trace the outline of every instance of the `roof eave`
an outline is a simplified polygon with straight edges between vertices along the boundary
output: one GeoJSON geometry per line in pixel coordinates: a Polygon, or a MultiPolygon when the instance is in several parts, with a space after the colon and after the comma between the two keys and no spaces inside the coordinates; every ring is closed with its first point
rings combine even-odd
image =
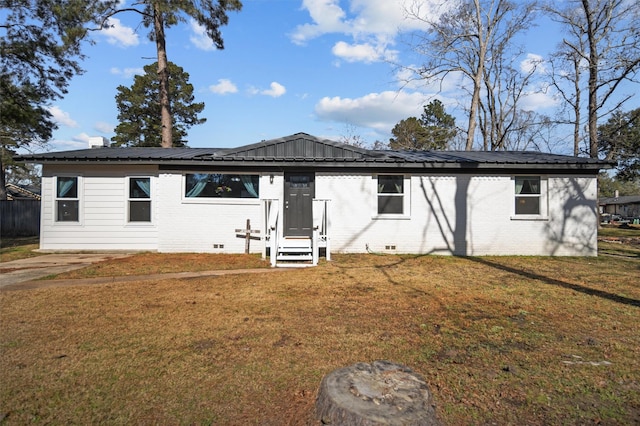
{"type": "Polygon", "coordinates": [[[363,169],[372,168],[439,170],[548,170],[595,171],[611,168],[609,164],[595,163],[486,163],[464,162],[405,162],[388,159],[337,159],[322,159],[288,158],[263,160],[259,159],[243,159],[218,157],[212,158],[195,160],[130,158],[126,159],[113,158],[87,159],[24,159],[25,162],[34,162],[45,165],[58,165],[111,164],[148,165],[195,166],[205,166],[270,167],[279,167],[283,168],[301,166],[313,167],[321,169],[340,167],[346,167],[363,169]]]}

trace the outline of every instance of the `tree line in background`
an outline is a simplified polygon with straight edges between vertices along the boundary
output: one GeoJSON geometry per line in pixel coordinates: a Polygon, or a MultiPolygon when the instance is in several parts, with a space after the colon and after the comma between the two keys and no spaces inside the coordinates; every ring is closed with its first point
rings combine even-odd
{"type": "MultiPolygon", "coordinates": [[[[183,142],[184,126],[174,132],[171,96],[184,101],[178,93],[170,93],[172,82],[176,91],[189,87],[169,78],[170,67],[166,51],[165,30],[190,18],[202,27],[218,49],[224,48],[220,27],[228,23],[227,11],[239,11],[242,7],[240,0],[186,0],[178,2],[170,0],[140,0],[128,6],[118,0],[93,1],[89,0],[0,0],[3,20],[0,24],[0,159],[0,199],[6,199],[5,180],[7,165],[13,165],[12,157],[18,149],[48,142],[57,126],[48,107],[52,101],[63,97],[73,76],[83,73],[80,63],[84,56],[82,52],[83,42],[90,42],[89,33],[109,26],[109,18],[122,13],[136,14],[140,16],[142,26],[149,29],[149,39],[155,42],[157,58],[157,98],[147,100],[148,104],[156,103],[157,107],[147,109],[150,114],[159,112],[161,125],[154,128],[161,133],[161,147],[172,147],[174,134],[183,142]]],[[[150,91],[147,96],[156,96],[156,91],[150,91]]]]}
{"type": "MultiPolygon", "coordinates": [[[[424,13],[425,2],[416,0],[406,7],[407,18],[421,22],[426,29],[412,34],[410,45],[422,61],[418,67],[401,66],[413,76],[406,83],[442,84],[445,79],[456,76],[459,86],[469,94],[460,103],[466,118],[463,127],[457,125],[440,100],[434,99],[424,107],[422,115],[401,120],[392,130],[393,138],[387,143],[375,142],[372,147],[398,149],[481,149],[485,150],[526,149],[553,150],[552,136],[557,126],[573,126],[574,155],[602,156],[619,161],[618,178],[631,180],[639,177],[638,110],[624,112],[623,106],[630,96],[615,96],[623,82],[637,82],[640,68],[640,9],[635,2],[626,0],[569,0],[562,2],[543,2],[512,0],[468,0],[440,3],[441,13],[424,13]],[[524,51],[516,41],[534,26],[538,13],[545,13],[564,28],[562,40],[549,62],[533,58],[524,61],[524,51]],[[553,87],[562,100],[558,117],[547,117],[525,109],[524,100],[537,85],[540,91],[553,87]],[[545,86],[538,80],[542,74],[546,79],[545,86]],[[608,118],[607,122],[599,126],[598,119],[608,118]]],[[[203,103],[195,103],[186,71],[168,60],[165,47],[165,29],[192,19],[202,26],[217,48],[224,48],[220,27],[228,23],[227,12],[241,10],[240,0],[144,0],[125,7],[118,1],[0,0],[6,19],[1,23],[0,116],[0,198],[4,197],[5,166],[19,147],[47,142],[56,126],[48,107],[51,101],[64,97],[71,77],[82,72],[82,45],[90,31],[108,26],[108,18],[121,13],[137,13],[156,46],[157,62],[146,67],[144,76],[137,76],[131,88],[118,87],[117,101],[120,122],[113,140],[117,145],[170,147],[186,145],[186,131],[191,126],[205,121],[197,117],[204,107],[203,103]]],[[[362,138],[353,134],[344,138],[345,142],[364,145],[362,138]]]]}

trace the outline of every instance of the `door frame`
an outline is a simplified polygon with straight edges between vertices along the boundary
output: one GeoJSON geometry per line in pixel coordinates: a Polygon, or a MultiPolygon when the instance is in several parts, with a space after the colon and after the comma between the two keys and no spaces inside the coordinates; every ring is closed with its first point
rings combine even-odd
{"type": "MultiPolygon", "coordinates": [[[[300,237],[312,237],[313,229],[313,200],[315,197],[315,173],[307,171],[292,171],[284,173],[284,179],[283,188],[284,194],[283,205],[284,209],[283,226],[283,236],[300,237]],[[308,177],[308,186],[304,187],[292,188],[291,183],[292,177],[308,177]],[[297,203],[292,203],[292,191],[295,191],[296,196],[306,196],[306,198],[299,198],[297,203]]],[[[304,181],[299,183],[304,185],[304,181]]]]}

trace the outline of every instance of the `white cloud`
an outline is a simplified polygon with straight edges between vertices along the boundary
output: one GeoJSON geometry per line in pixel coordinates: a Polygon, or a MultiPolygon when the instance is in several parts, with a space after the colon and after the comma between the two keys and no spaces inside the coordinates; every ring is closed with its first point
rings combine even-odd
{"type": "Polygon", "coordinates": [[[344,32],[348,32],[349,26],[344,20],[346,14],[339,5],[339,0],[303,0],[302,8],[308,11],[313,22],[312,24],[305,24],[297,26],[291,37],[293,42],[297,44],[302,44],[311,39],[327,33],[344,32]]]}
{"type": "Polygon", "coordinates": [[[400,32],[415,29],[426,29],[425,20],[434,18],[445,10],[438,0],[424,0],[418,3],[411,0],[351,0],[349,10],[350,16],[340,6],[338,0],[303,0],[303,9],[308,10],[312,23],[298,26],[291,36],[293,41],[301,44],[315,37],[331,33],[341,33],[353,35],[357,37],[367,34],[394,36],[400,32]],[[421,19],[415,19],[410,15],[418,15],[421,19]]]}
{"type": "Polygon", "coordinates": [[[352,38],[354,43],[340,42],[333,47],[333,53],[340,58],[349,62],[356,62],[360,61],[369,63],[381,60],[395,60],[398,52],[388,48],[395,44],[395,38],[400,32],[426,28],[425,19],[434,17],[445,9],[438,9],[438,0],[424,0],[418,3],[411,0],[351,0],[348,11],[340,7],[340,2],[336,0],[304,0],[302,7],[308,11],[312,22],[297,26],[290,36],[293,42],[301,45],[314,38],[327,34],[343,34],[352,38]],[[410,18],[411,13],[420,16],[420,19],[410,18]]]}
{"type": "Polygon", "coordinates": [[[57,106],[53,106],[49,108],[49,111],[52,115],[55,122],[63,126],[74,128],[79,127],[78,123],[70,117],[69,113],[64,111],[57,106]]]}
{"type": "Polygon", "coordinates": [[[209,90],[213,93],[223,95],[230,93],[236,93],[238,90],[236,85],[228,79],[219,79],[217,84],[209,86],[209,90]]]}
{"type": "Polygon", "coordinates": [[[84,132],[72,137],[72,140],[75,142],[88,144],[90,136],[84,132]]]}
{"type": "Polygon", "coordinates": [[[315,105],[315,114],[322,120],[339,122],[362,127],[368,127],[388,135],[397,122],[408,117],[420,115],[425,101],[425,95],[417,92],[391,91],[387,91],[379,93],[371,93],[359,98],[324,97],[315,105]]]}
{"type": "Polygon", "coordinates": [[[144,75],[144,69],[142,68],[127,68],[121,69],[116,67],[112,67],[110,70],[111,74],[120,76],[127,79],[130,79],[136,75],[144,75]]]}
{"type": "Polygon", "coordinates": [[[195,20],[191,19],[190,22],[190,28],[193,34],[189,38],[192,44],[196,47],[201,50],[210,51],[217,49],[216,48],[213,42],[206,33],[206,31],[204,27],[198,24],[195,20]]]}
{"type": "Polygon", "coordinates": [[[523,73],[528,74],[535,72],[538,73],[544,73],[545,71],[544,60],[542,56],[535,54],[529,53],[525,59],[520,63],[520,69],[523,73]]]}
{"type": "Polygon", "coordinates": [[[348,62],[361,62],[370,63],[385,60],[394,60],[397,56],[397,52],[392,50],[386,50],[385,45],[381,44],[375,46],[369,43],[359,44],[349,44],[343,41],[340,41],[335,44],[331,52],[336,56],[348,62]]]}
{"type": "Polygon", "coordinates": [[[106,122],[104,122],[100,121],[95,123],[94,128],[97,131],[103,133],[111,133],[115,130],[113,125],[106,122]]]}
{"type": "Polygon", "coordinates": [[[88,148],[88,141],[86,142],[72,140],[58,139],[54,139],[48,144],[48,148],[52,151],[62,151],[73,150],[84,149],[88,148]]]}
{"type": "Polygon", "coordinates": [[[112,17],[107,22],[107,26],[99,32],[107,38],[108,43],[122,47],[138,46],[139,42],[139,38],[132,28],[122,25],[120,20],[112,17]]]}
{"type": "Polygon", "coordinates": [[[262,94],[268,96],[275,97],[273,98],[279,97],[285,94],[286,92],[286,88],[282,85],[276,82],[272,82],[270,85],[270,89],[264,90],[260,92],[262,94]]]}
{"type": "Polygon", "coordinates": [[[54,139],[48,144],[52,151],[63,151],[70,150],[85,149],[89,147],[88,143],[89,139],[89,135],[85,133],[81,133],[74,136],[69,139],[54,139]]]}
{"type": "Polygon", "coordinates": [[[519,104],[519,108],[528,111],[535,111],[542,110],[548,108],[553,108],[557,106],[561,102],[556,98],[550,94],[545,91],[536,91],[529,93],[525,94],[521,99],[519,104]]]}
{"type": "Polygon", "coordinates": [[[286,92],[286,88],[282,85],[276,82],[272,82],[269,89],[262,90],[254,86],[250,86],[246,91],[251,95],[261,95],[270,96],[275,98],[284,95],[286,92]]]}
{"type": "Polygon", "coordinates": [[[436,93],[446,98],[455,98],[461,99],[466,96],[461,94],[467,78],[463,73],[457,71],[448,73],[443,77],[439,77],[429,81],[422,78],[419,74],[419,66],[410,65],[396,69],[395,77],[398,87],[404,90],[411,90],[425,93],[425,97],[431,97],[436,93]]]}

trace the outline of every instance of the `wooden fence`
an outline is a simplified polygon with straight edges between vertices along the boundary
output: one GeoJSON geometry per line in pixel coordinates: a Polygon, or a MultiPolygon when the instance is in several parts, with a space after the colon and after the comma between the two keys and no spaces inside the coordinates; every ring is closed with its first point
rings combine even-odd
{"type": "Polygon", "coordinates": [[[41,201],[37,200],[21,199],[9,201],[0,201],[0,235],[4,237],[29,236],[38,236],[40,229],[40,209],[41,201]]]}

